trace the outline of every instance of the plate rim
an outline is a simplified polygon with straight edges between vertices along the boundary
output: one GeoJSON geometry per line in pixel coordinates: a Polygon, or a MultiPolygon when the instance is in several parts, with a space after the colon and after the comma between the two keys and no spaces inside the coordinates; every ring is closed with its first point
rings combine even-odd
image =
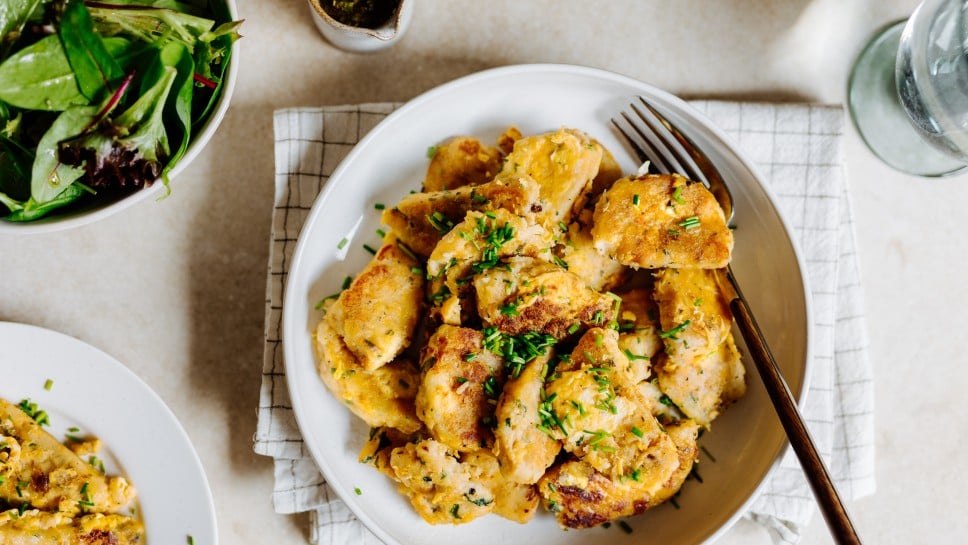
{"type": "MultiPolygon", "coordinates": [[[[0,338],[10,335],[16,336],[23,331],[52,341],[41,350],[50,351],[65,348],[75,354],[86,352],[90,357],[84,358],[94,366],[107,370],[113,375],[126,382],[126,386],[134,385],[137,390],[136,394],[140,396],[157,410],[159,415],[165,417],[169,432],[182,441],[183,454],[191,464],[193,472],[197,472],[199,490],[193,491],[202,493],[202,503],[205,510],[203,519],[208,523],[206,539],[211,538],[213,543],[218,543],[219,535],[214,498],[208,478],[194,445],[178,418],[154,389],[145,381],[118,359],[99,348],[68,334],[41,326],[19,322],[0,320],[0,338]]],[[[136,503],[139,514],[138,519],[145,523],[143,495],[139,482],[130,482],[138,492],[136,503]]],[[[132,467],[141,465],[138,460],[120,459],[118,461],[125,469],[121,476],[128,478],[132,467]]],[[[38,384],[44,391],[56,389],[57,376],[48,378],[52,381],[50,389],[42,383],[38,384]]],[[[152,543],[152,537],[146,524],[145,541],[152,543]]],[[[104,442],[107,449],[116,450],[110,446],[118,441],[104,442]]],[[[70,409],[57,408],[57,412],[70,413],[70,409]]],[[[197,539],[202,536],[189,533],[197,539]]],[[[159,452],[166,452],[166,449],[158,448],[159,452]]],[[[166,443],[166,448],[170,450],[170,443],[166,443]]],[[[161,512],[160,508],[151,512],[161,512]]],[[[8,399],[12,404],[16,401],[8,399]]]]}
{"type": "MultiPolygon", "coordinates": [[[[800,412],[804,409],[812,378],[814,343],[813,303],[807,269],[801,250],[788,221],[779,206],[779,201],[760,170],[738,147],[729,136],[705,115],[683,99],[652,84],[610,70],[574,64],[554,63],[526,63],[495,67],[467,74],[428,89],[400,105],[378,123],[357,142],[329,176],[329,180],[339,180],[344,172],[381,133],[403,116],[442,95],[483,80],[506,77],[518,73],[533,75],[543,73],[550,75],[565,74],[605,80],[643,90],[693,117],[706,130],[728,149],[734,159],[750,172],[757,185],[767,196],[783,229],[783,234],[793,251],[804,302],[804,351],[803,374],[799,391],[793,392],[800,412]]],[[[728,531],[761,495],[791,447],[786,434],[769,468],[748,498],[727,518],[726,522],[707,536],[702,543],[712,543],[728,531]]],[[[320,211],[328,203],[338,184],[328,182],[315,199],[299,232],[287,274],[299,269],[309,244],[308,235],[317,221],[322,221],[320,211]]],[[[334,471],[317,452],[318,447],[305,440],[306,415],[301,415],[297,409],[301,395],[298,388],[294,388],[292,374],[286,371],[286,385],[292,404],[292,412],[303,441],[324,477],[334,471]]],[[[288,334],[294,325],[285,309],[295,303],[296,298],[307,294],[296,294],[292,282],[286,281],[281,316],[281,331],[284,364],[287,368],[292,355],[296,353],[293,336],[288,334]]],[[[363,525],[386,543],[399,544],[399,540],[389,534],[366,513],[358,510],[354,501],[348,501],[350,491],[330,487],[363,525]]]]}

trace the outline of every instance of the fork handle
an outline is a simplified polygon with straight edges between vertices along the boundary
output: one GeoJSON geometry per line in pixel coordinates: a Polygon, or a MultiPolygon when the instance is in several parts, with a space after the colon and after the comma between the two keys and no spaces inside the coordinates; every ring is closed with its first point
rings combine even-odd
{"type": "Polygon", "coordinates": [[[820,456],[798,409],[788,386],[780,372],[775,360],[731,270],[726,273],[736,295],[729,304],[764,385],[807,478],[827,524],[837,543],[843,545],[860,545],[861,543],[824,463],[820,456]]]}

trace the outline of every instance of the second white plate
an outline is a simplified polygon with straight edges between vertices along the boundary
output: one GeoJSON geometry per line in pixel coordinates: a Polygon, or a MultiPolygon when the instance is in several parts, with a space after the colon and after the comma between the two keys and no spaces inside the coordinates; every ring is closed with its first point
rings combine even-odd
{"type": "Polygon", "coordinates": [[[108,474],[125,476],[138,491],[137,507],[144,525],[148,544],[186,544],[190,535],[196,545],[218,545],[216,518],[212,495],[200,461],[181,425],[157,394],[122,364],[107,354],[74,338],[39,327],[0,321],[0,396],[15,404],[28,398],[50,414],[50,425],[44,428],[61,441],[70,428],[79,428],[77,434],[100,438],[103,447],[98,456],[105,461],[108,474]]]}

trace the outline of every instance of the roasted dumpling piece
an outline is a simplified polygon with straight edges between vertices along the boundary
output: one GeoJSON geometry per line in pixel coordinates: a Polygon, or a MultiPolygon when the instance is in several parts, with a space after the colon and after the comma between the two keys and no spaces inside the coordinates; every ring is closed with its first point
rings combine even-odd
{"type": "Polygon", "coordinates": [[[122,477],[106,477],[59,442],[17,406],[0,398],[0,501],[10,505],[23,505],[46,511],[58,511],[70,515],[84,511],[98,513],[115,513],[126,507],[135,498],[135,489],[122,477]]]}
{"type": "Polygon", "coordinates": [[[700,183],[673,174],[669,175],[647,175],[635,178],[624,178],[617,181],[602,196],[596,204],[592,232],[596,248],[627,266],[635,268],[723,268],[729,263],[733,242],[732,231],[726,226],[724,213],[712,194],[700,183]]]}
{"type": "Polygon", "coordinates": [[[655,367],[659,387],[683,413],[707,429],[724,408],[744,395],[746,390],[745,371],[731,333],[721,344],[710,352],[685,362],[681,361],[674,364],[672,358],[660,359],[655,367]]]}
{"type": "Polygon", "coordinates": [[[555,378],[546,385],[545,419],[553,436],[562,439],[564,449],[574,454],[610,479],[634,478],[644,486],[658,489],[678,466],[674,444],[653,416],[628,372],[628,359],[618,348],[616,331],[610,329],[592,328],[582,336],[571,355],[570,362],[561,362],[555,370],[555,378]]]}
{"type": "Polygon", "coordinates": [[[416,402],[417,414],[426,426],[433,438],[455,451],[467,452],[492,447],[494,439],[492,428],[495,404],[504,383],[503,363],[500,358],[483,348],[483,335],[478,330],[442,325],[430,338],[422,354],[421,375],[416,402]]]}
{"type": "Polygon", "coordinates": [[[543,400],[542,395],[548,363],[551,356],[550,352],[525,364],[518,375],[508,378],[495,411],[495,450],[504,475],[511,481],[522,483],[535,483],[553,463],[561,448],[561,443],[542,430],[540,411],[543,400]]]}
{"type": "Polygon", "coordinates": [[[658,319],[658,311],[652,299],[651,289],[638,288],[620,294],[621,302],[618,320],[619,332],[618,346],[628,358],[630,363],[630,372],[634,382],[638,383],[650,377],[652,373],[652,367],[651,360],[663,347],[658,319]]]}
{"type": "Polygon", "coordinates": [[[667,431],[675,446],[678,465],[658,490],[634,478],[610,479],[582,460],[570,460],[552,468],[537,484],[547,509],[555,514],[559,525],[565,528],[590,528],[621,517],[639,514],[667,500],[676,494],[691,471],[698,457],[697,439],[699,427],[692,421],[682,421],[667,427],[667,431]]]}
{"type": "Polygon", "coordinates": [[[561,129],[555,132],[521,138],[514,143],[513,150],[506,158],[498,178],[526,175],[538,182],[541,188],[539,222],[551,231],[559,222],[568,223],[573,215],[581,209],[585,202],[585,195],[589,190],[602,162],[603,148],[582,132],[569,129],[561,129]]]}
{"type": "Polygon", "coordinates": [[[411,443],[393,450],[390,456],[390,466],[401,493],[409,497],[412,505],[423,519],[432,524],[463,524],[492,512],[519,522],[524,522],[532,517],[537,508],[539,497],[533,486],[513,483],[503,478],[496,458],[488,452],[484,451],[460,455],[432,438],[415,443],[411,443]]]}
{"type": "Polygon", "coordinates": [[[329,307],[325,319],[342,338],[346,346],[356,357],[364,369],[373,370],[392,361],[410,344],[419,318],[424,298],[424,278],[417,261],[394,241],[391,241],[380,248],[374,257],[347,289],[340,294],[335,304],[329,307]]]}
{"type": "Polygon", "coordinates": [[[545,229],[528,218],[514,214],[506,210],[499,209],[486,212],[469,211],[464,219],[443,237],[434,249],[427,261],[427,274],[430,279],[429,298],[437,306],[443,322],[453,325],[460,325],[464,322],[462,316],[475,308],[463,308],[471,290],[470,279],[476,273],[498,264],[499,260],[511,256],[522,255],[550,259],[549,249],[553,243],[552,235],[545,229]]]}
{"type": "Polygon", "coordinates": [[[723,270],[681,269],[663,269],[655,272],[654,295],[663,332],[662,337],[672,365],[705,355],[716,349],[725,339],[732,326],[732,315],[729,304],[720,287],[727,281],[723,270]]]}
{"type": "Polygon", "coordinates": [[[429,256],[442,237],[465,218],[468,211],[487,211],[504,209],[518,215],[532,215],[540,208],[538,183],[526,176],[508,176],[476,186],[466,186],[451,190],[413,194],[406,197],[395,206],[384,210],[381,221],[391,228],[394,234],[415,253],[423,257],[429,256]]]}
{"type": "Polygon", "coordinates": [[[555,264],[531,257],[512,257],[505,260],[502,266],[489,269],[474,277],[474,286],[477,298],[478,311],[485,324],[496,327],[505,333],[512,335],[534,332],[549,334],[560,340],[572,335],[583,325],[596,326],[604,325],[613,320],[616,302],[613,298],[589,288],[578,276],[555,264]]]}
{"type": "MultiPolygon", "coordinates": [[[[351,352],[328,320],[324,319],[319,322],[314,336],[318,373],[324,383],[337,398],[371,427],[387,426],[408,433],[416,432],[423,426],[417,418],[414,405],[419,379],[418,371],[410,361],[403,358],[368,372],[355,355],[351,352]]],[[[336,303],[328,300],[322,309],[328,312],[336,303]]]]}
{"type": "Polygon", "coordinates": [[[627,268],[616,260],[598,251],[591,235],[591,215],[586,209],[581,216],[589,215],[587,225],[582,222],[573,222],[567,226],[567,231],[560,233],[563,242],[556,247],[556,252],[567,267],[569,271],[577,275],[591,288],[597,291],[609,291],[622,284],[627,276],[627,268]]]}
{"type": "Polygon", "coordinates": [[[76,517],[60,512],[45,512],[37,510],[27,510],[20,514],[16,508],[6,512],[0,512],[0,544],[9,545],[143,545],[145,541],[145,532],[141,522],[131,517],[115,514],[90,514],[76,517]]]}
{"type": "Polygon", "coordinates": [[[492,180],[502,167],[502,155],[499,149],[484,145],[477,138],[460,136],[435,147],[427,172],[423,187],[423,192],[432,192],[457,188],[465,186],[478,185],[492,180]]]}

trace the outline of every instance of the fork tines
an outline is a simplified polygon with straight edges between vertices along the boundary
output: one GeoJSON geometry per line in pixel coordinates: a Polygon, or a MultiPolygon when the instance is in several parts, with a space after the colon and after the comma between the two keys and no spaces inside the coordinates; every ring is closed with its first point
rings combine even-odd
{"type": "Polygon", "coordinates": [[[621,120],[614,118],[610,120],[629,143],[640,160],[651,162],[650,171],[661,173],[677,173],[708,186],[709,182],[685,146],[691,143],[681,141],[685,137],[674,127],[642,97],[638,97],[641,107],[635,103],[630,104],[631,112],[621,112],[621,120]]]}

